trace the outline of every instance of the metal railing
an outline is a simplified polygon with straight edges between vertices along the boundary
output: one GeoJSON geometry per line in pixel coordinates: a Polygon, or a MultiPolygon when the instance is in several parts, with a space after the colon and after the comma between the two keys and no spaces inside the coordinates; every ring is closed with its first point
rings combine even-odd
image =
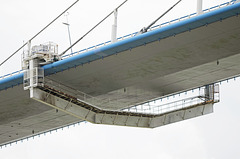
{"type": "MultiPolygon", "coordinates": [[[[219,85],[217,84],[213,84],[215,85],[209,85],[210,95],[208,96],[206,96],[206,88],[204,87],[199,88],[199,95],[195,96],[190,95],[186,95],[185,97],[180,97],[183,98],[179,100],[177,99],[168,99],[164,101],[160,98],[154,101],[147,102],[142,104],[138,105],[125,109],[123,109],[123,111],[140,113],[155,114],[161,114],[178,110],[182,109],[199,105],[203,105],[209,103],[215,103],[219,102],[219,97],[220,99],[219,92],[219,85]],[[187,96],[191,96],[192,97],[185,98],[187,96]]],[[[167,96],[165,99],[168,98],[167,96]]]]}
{"type": "Polygon", "coordinates": [[[121,103],[115,100],[113,100],[109,98],[102,99],[95,97],[70,87],[55,81],[45,78],[45,82],[44,85],[50,86],[52,88],[65,93],[72,96],[77,98],[79,101],[83,101],[92,105],[95,107],[102,107],[100,106],[108,107],[113,106],[111,105],[117,106],[121,104],[121,103]]]}
{"type": "MultiPolygon", "coordinates": [[[[219,87],[218,83],[213,85],[209,85],[209,96],[206,96],[206,87],[201,87],[190,93],[177,97],[171,98],[173,99],[167,99],[170,97],[162,97],[158,98],[153,101],[147,101],[141,104],[136,105],[132,106],[124,106],[129,108],[121,109],[121,111],[152,114],[160,114],[168,112],[185,108],[198,105],[202,105],[208,103],[214,103],[219,102],[219,87]]],[[[109,98],[102,99],[95,97],[92,96],[80,91],[59,83],[55,81],[49,80],[45,80],[45,85],[49,86],[54,89],[58,90],[62,92],[77,98],[79,101],[83,101],[88,104],[98,108],[107,107],[112,107],[112,106],[116,107],[121,106],[122,108],[122,103],[120,102],[116,99],[113,100],[109,98]]],[[[170,96],[173,97],[173,95],[170,96]]]]}
{"type": "MultiPolygon", "coordinates": [[[[148,29],[150,30],[147,31],[150,31],[163,27],[167,26],[171,24],[185,20],[193,17],[197,16],[197,13],[193,13],[188,15],[187,15],[170,21],[162,23],[163,24],[156,25],[148,29]]],[[[101,47],[107,45],[111,44],[111,41],[108,41],[106,42],[92,46],[88,48],[75,52],[74,52],[70,54],[65,55],[61,58],[63,59],[76,55],[87,52],[91,50],[93,50],[101,47]]],[[[210,8],[206,9],[203,10],[203,13],[206,13],[223,7],[234,4],[236,0],[231,0],[231,1],[218,5],[215,6],[210,8]]],[[[139,32],[135,32],[118,38],[117,37],[117,41],[125,40],[126,39],[136,36],[136,34],[139,32]]]]}
{"type": "MultiPolygon", "coordinates": [[[[62,59],[65,59],[76,55],[90,51],[101,47],[104,46],[111,44],[111,41],[106,41],[108,42],[101,43],[84,49],[62,56],[62,59]]],[[[197,14],[195,13],[193,13],[188,15],[169,21],[164,23],[151,27],[148,31],[154,30],[162,27],[167,26],[174,23],[181,21],[197,16],[197,14]]],[[[203,10],[203,13],[206,13],[223,7],[234,4],[237,1],[235,0],[231,0],[231,1],[223,3],[224,4],[217,5],[210,8],[206,9],[203,10]]],[[[24,72],[24,70],[20,70],[12,73],[10,73],[6,75],[0,76],[0,80],[5,78],[10,77],[14,75],[19,74],[24,72]]],[[[127,39],[135,36],[138,32],[135,32],[130,34],[117,38],[117,41],[119,41],[127,39]]]]}
{"type": "Polygon", "coordinates": [[[26,70],[24,73],[24,77],[23,84],[24,90],[28,90],[31,87],[35,87],[43,85],[44,81],[44,72],[43,68],[39,67],[35,67],[35,68],[30,70],[26,70]],[[31,85],[31,81],[30,83],[31,77],[33,81],[32,86],[31,85]]]}
{"type": "Polygon", "coordinates": [[[0,76],[0,80],[3,79],[10,77],[15,75],[20,74],[24,72],[24,70],[18,70],[20,71],[16,71],[2,76],[0,76]]]}

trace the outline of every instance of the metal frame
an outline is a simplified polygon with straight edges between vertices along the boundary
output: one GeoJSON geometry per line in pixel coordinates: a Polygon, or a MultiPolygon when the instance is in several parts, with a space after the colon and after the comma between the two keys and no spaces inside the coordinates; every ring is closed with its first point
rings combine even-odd
{"type": "Polygon", "coordinates": [[[27,90],[31,88],[32,87],[43,86],[44,82],[44,69],[40,67],[35,67],[35,68],[30,70],[26,70],[24,73],[24,80],[23,84],[24,90],[27,90]],[[30,83],[31,79],[33,82],[31,87],[31,81],[30,83]]]}
{"type": "MultiPolygon", "coordinates": [[[[92,123],[101,124],[105,124],[127,126],[140,127],[153,128],[183,120],[207,114],[213,112],[213,104],[220,101],[219,100],[215,94],[218,94],[219,92],[215,92],[214,85],[210,85],[209,90],[212,98],[204,96],[199,96],[192,98],[181,100],[182,104],[180,105],[177,103],[180,101],[163,105],[159,105],[155,107],[150,108],[150,112],[146,112],[142,109],[136,109],[136,111],[133,111],[134,107],[128,109],[122,110],[111,110],[103,109],[97,106],[99,103],[104,104],[105,101],[102,102],[96,98],[90,96],[82,92],[78,93],[76,90],[64,87],[63,85],[57,84],[50,86],[46,85],[33,88],[33,94],[32,98],[35,100],[67,113],[82,120],[88,121],[92,123]],[[192,101],[193,99],[197,99],[196,101],[192,101]]],[[[117,104],[109,100],[106,104],[117,104]]]]}

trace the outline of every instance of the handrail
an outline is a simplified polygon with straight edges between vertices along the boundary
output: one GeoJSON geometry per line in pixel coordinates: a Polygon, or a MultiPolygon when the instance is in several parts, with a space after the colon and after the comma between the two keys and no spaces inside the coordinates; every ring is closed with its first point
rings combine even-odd
{"type": "MultiPolygon", "coordinates": [[[[108,42],[105,42],[95,45],[92,46],[69,54],[62,56],[62,59],[65,59],[79,54],[84,53],[88,51],[92,48],[94,48],[96,49],[109,44],[112,42],[110,41],[106,41],[108,42]]],[[[195,13],[191,13],[191,14],[178,18],[171,20],[167,22],[162,23],[158,25],[156,25],[150,28],[149,30],[154,30],[158,28],[172,24],[186,19],[186,18],[190,18],[196,16],[197,14],[195,13]]],[[[229,5],[233,5],[234,4],[236,0],[231,0],[231,1],[223,3],[224,4],[217,5],[210,8],[206,9],[203,10],[203,13],[209,12],[229,5]]],[[[117,38],[117,41],[120,41],[125,39],[130,38],[136,35],[139,32],[136,32],[126,35],[117,38]]],[[[0,76],[0,80],[16,74],[23,73],[24,71],[25,70],[20,70],[6,75],[0,76]]]]}
{"type": "MultiPolygon", "coordinates": [[[[198,15],[196,14],[198,13],[191,13],[191,14],[183,16],[184,17],[177,18],[173,20],[168,21],[154,26],[148,29],[151,30],[149,31],[157,29],[161,27],[169,25],[183,20],[191,18],[198,15]]],[[[71,54],[64,55],[62,58],[64,59],[70,57],[74,55],[78,55],[78,54],[87,52],[89,48],[95,47],[94,48],[96,49],[111,43],[111,41],[107,41],[107,42],[95,45],[85,49],[82,49],[87,51],[77,51],[71,54]]],[[[217,5],[207,9],[203,10],[203,13],[209,12],[214,10],[220,8],[230,5],[235,4],[233,3],[237,0],[231,0],[231,1],[223,3],[224,4],[217,5]]],[[[139,32],[136,32],[122,36],[118,38],[117,37],[117,41],[119,41],[130,38],[136,35],[139,32]]]]}
{"type": "MultiPolygon", "coordinates": [[[[142,117],[148,117],[153,118],[161,116],[168,113],[177,111],[187,109],[194,107],[211,103],[212,104],[219,102],[219,99],[214,99],[215,95],[215,94],[219,94],[219,92],[214,90],[215,86],[219,87],[217,86],[219,85],[212,85],[210,94],[210,98],[206,96],[199,96],[187,99],[181,100],[181,102],[184,101],[181,105],[176,105],[172,106],[164,105],[168,107],[162,107],[162,105],[153,108],[153,111],[144,111],[142,108],[140,112],[136,107],[137,106],[122,110],[118,110],[104,109],[90,102],[85,99],[80,99],[76,96],[69,94],[69,92],[64,92],[58,88],[57,89],[47,85],[43,85],[45,86],[37,86],[37,88],[49,94],[51,94],[58,97],[77,105],[94,113],[108,114],[117,115],[131,116],[142,117]],[[204,98],[206,100],[200,100],[202,102],[194,101],[190,101],[195,98],[198,99],[204,98]],[[132,111],[135,107],[136,111],[132,111]],[[155,108],[157,108],[157,110],[154,109],[155,108]],[[161,112],[160,110],[161,107],[161,112]]],[[[87,113],[84,120],[86,120],[88,115],[87,113]]],[[[33,99],[42,100],[37,98],[40,98],[38,97],[37,97],[33,99]]],[[[44,103],[48,100],[44,99],[44,103]]],[[[102,105],[100,106],[103,106],[103,102],[102,105]]]]}
{"type": "MultiPolygon", "coordinates": [[[[205,87],[197,88],[198,94],[186,95],[180,98],[175,97],[177,98],[174,100],[168,100],[166,103],[161,100],[169,97],[161,97],[157,99],[153,100],[146,101],[142,103],[127,106],[127,108],[121,109],[121,111],[128,112],[142,113],[153,114],[159,114],[166,113],[170,111],[181,109],[192,106],[193,105],[199,105],[203,104],[207,102],[211,102],[215,103],[219,101],[219,85],[217,84],[212,84],[214,85],[209,85],[210,91],[209,99],[205,94],[205,87]]],[[[101,109],[101,106],[105,105],[104,106],[109,108],[112,106],[123,105],[116,99],[113,100],[109,98],[105,99],[100,99],[102,98],[95,97],[70,87],[55,81],[49,79],[43,84],[55,90],[58,90],[67,94],[79,100],[87,103],[98,109],[101,109]]]]}
{"type": "Polygon", "coordinates": [[[0,76],[0,80],[3,79],[10,77],[15,75],[20,74],[24,72],[24,70],[18,70],[20,71],[16,71],[2,76],[0,76]]]}

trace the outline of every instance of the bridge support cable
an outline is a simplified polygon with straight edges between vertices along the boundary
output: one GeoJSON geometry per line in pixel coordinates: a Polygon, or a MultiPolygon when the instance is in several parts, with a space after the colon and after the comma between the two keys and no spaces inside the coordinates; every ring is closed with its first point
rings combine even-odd
{"type": "MultiPolygon", "coordinates": [[[[49,86],[45,84],[37,87],[33,88],[33,94],[32,99],[40,102],[67,113],[80,119],[88,121],[92,123],[99,124],[118,125],[123,126],[142,127],[149,128],[153,128],[165,125],[184,120],[211,113],[213,112],[213,104],[219,101],[217,97],[218,93],[218,85],[212,85],[209,87],[209,97],[201,96],[197,96],[192,98],[186,99],[163,105],[158,105],[149,109],[154,111],[138,110],[133,108],[137,108],[137,106],[122,110],[109,110],[100,108],[101,104],[104,104],[104,102],[99,102],[100,100],[85,94],[77,95],[77,91],[71,90],[72,93],[68,93],[71,91],[66,91],[63,89],[59,89],[59,86],[49,86]],[[96,103],[102,103],[98,106],[96,106],[96,103]]],[[[109,104],[117,104],[113,102],[109,104]]]]}
{"type": "Polygon", "coordinates": [[[46,29],[60,17],[71,8],[80,0],[76,0],[75,2],[66,9],[53,20],[47,25],[36,34],[30,39],[25,43],[18,49],[6,59],[0,64],[0,66],[1,66],[13,56],[23,48],[29,43],[31,43],[31,41],[35,38],[46,29]]]}
{"type": "Polygon", "coordinates": [[[160,16],[149,25],[148,26],[141,29],[136,35],[142,34],[148,31],[148,29],[152,27],[156,22],[164,16],[170,11],[179,3],[182,1],[180,0],[177,2],[171,7],[160,16]]]}
{"type": "Polygon", "coordinates": [[[93,30],[104,21],[112,14],[117,10],[125,3],[129,0],[126,0],[122,3],[115,9],[111,12],[104,18],[93,27],[81,37],[76,41],[69,47],[58,56],[62,56],[69,50],[79,42],[93,30]]]}

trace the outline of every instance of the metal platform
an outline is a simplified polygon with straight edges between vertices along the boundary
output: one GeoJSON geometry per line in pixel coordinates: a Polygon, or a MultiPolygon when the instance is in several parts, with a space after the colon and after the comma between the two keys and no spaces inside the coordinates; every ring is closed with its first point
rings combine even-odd
{"type": "Polygon", "coordinates": [[[204,93],[198,95],[193,97],[176,101],[162,105],[158,99],[156,106],[149,106],[148,110],[142,106],[135,106],[135,110],[133,107],[123,110],[118,110],[104,109],[100,108],[105,105],[113,105],[117,106],[119,105],[117,101],[108,101],[95,98],[77,91],[73,89],[69,92],[69,88],[65,89],[61,86],[55,84],[50,87],[46,85],[42,86],[37,86],[33,91],[33,99],[39,102],[71,115],[83,120],[98,124],[105,124],[127,126],[140,127],[153,128],[165,125],[184,120],[211,113],[213,112],[213,104],[219,102],[219,85],[210,85],[203,88],[204,93]]]}

